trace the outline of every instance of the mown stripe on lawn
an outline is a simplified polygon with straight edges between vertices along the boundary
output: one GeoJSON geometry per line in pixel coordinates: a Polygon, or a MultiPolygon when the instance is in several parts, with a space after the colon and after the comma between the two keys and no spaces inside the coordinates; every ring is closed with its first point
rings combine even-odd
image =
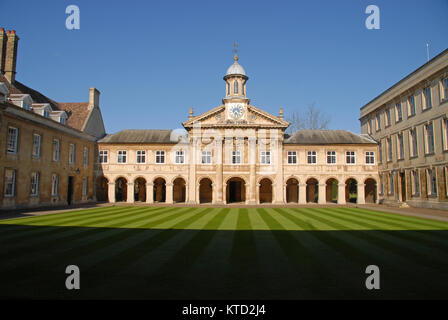
{"type": "MultiPolygon", "coordinates": [[[[64,225],[55,224],[53,225],[48,225],[43,226],[35,225],[27,225],[27,229],[26,229],[21,232],[11,236],[7,239],[3,239],[4,242],[19,242],[33,236],[37,240],[56,235],[63,234],[74,230],[65,228],[64,229],[64,225]],[[31,230],[30,231],[30,227],[37,227],[31,230]],[[61,228],[54,228],[59,227],[61,228]]],[[[91,223],[97,221],[102,221],[106,220],[109,221],[113,220],[116,215],[114,214],[113,216],[101,217],[93,216],[84,220],[85,222],[87,221],[91,223]]],[[[133,216],[136,212],[145,211],[154,211],[158,209],[153,210],[146,208],[140,208],[138,209],[134,209],[134,211],[128,212],[129,210],[122,212],[122,216],[133,216]]],[[[83,226],[79,224],[77,224],[72,226],[83,226]]]]}
{"type": "MultiPolygon", "coordinates": [[[[209,220],[204,227],[204,230],[191,231],[195,234],[186,242],[181,246],[179,250],[175,252],[171,259],[167,261],[150,276],[157,279],[164,278],[168,280],[176,286],[184,282],[190,275],[190,271],[212,241],[225,217],[229,210],[230,209],[211,209],[207,213],[207,217],[209,220]],[[213,214],[213,210],[217,210],[217,212],[213,214]]],[[[151,281],[149,278],[147,285],[151,285],[151,281]]]]}
{"type": "Polygon", "coordinates": [[[271,232],[274,236],[279,246],[296,272],[301,284],[307,288],[311,288],[315,285],[322,282],[330,286],[335,285],[335,279],[329,276],[329,269],[316,259],[313,253],[308,250],[296,237],[292,236],[293,231],[288,231],[278,222],[276,218],[264,209],[259,209],[259,214],[265,222],[271,229],[271,232]]]}
{"type": "MultiPolygon", "coordinates": [[[[369,225],[371,232],[352,232],[351,235],[363,240],[364,241],[378,249],[401,258],[407,262],[416,263],[422,265],[423,267],[427,267],[427,264],[421,264],[422,262],[426,263],[428,261],[424,259],[427,258],[425,254],[417,252],[413,250],[408,248],[404,245],[397,245],[395,240],[386,240],[379,235],[385,235],[387,231],[383,231],[380,229],[371,229],[371,225],[369,225]],[[423,258],[423,261],[420,259],[423,258]]],[[[317,209],[316,207],[315,211],[327,217],[329,216],[338,221],[350,221],[353,223],[363,225],[368,225],[364,222],[360,221],[357,222],[347,217],[339,217],[331,213],[327,210],[323,209],[317,209]]],[[[395,231],[388,231],[391,233],[395,231]]]]}
{"type": "MultiPolygon", "coordinates": [[[[199,219],[214,208],[206,208],[208,209],[203,209],[191,216],[177,223],[177,229],[168,229],[158,230],[158,233],[154,233],[153,230],[137,229],[132,229],[133,233],[142,233],[147,236],[131,246],[126,246],[122,251],[118,252],[115,251],[113,255],[109,256],[97,255],[101,257],[97,262],[88,268],[88,273],[94,276],[99,272],[104,275],[109,274],[109,275],[116,274],[122,271],[129,265],[133,264],[143,256],[147,254],[156,248],[164,244],[183,232],[182,228],[185,228],[199,219]]],[[[95,284],[95,278],[88,280],[95,284]]],[[[130,244],[127,238],[125,243],[130,244]]],[[[197,208],[191,208],[197,210],[197,208]]]]}

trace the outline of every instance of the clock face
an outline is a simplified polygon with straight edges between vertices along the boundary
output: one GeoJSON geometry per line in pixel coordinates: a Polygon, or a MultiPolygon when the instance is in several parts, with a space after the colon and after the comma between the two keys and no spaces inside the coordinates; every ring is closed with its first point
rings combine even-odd
{"type": "Polygon", "coordinates": [[[240,119],[243,117],[244,113],[244,106],[241,104],[234,104],[229,106],[229,117],[233,119],[240,119]]]}

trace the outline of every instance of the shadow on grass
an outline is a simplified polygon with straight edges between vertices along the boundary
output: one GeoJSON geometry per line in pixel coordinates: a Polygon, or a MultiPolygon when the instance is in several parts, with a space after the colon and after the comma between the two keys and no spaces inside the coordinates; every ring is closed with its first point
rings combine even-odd
{"type": "MultiPolygon", "coordinates": [[[[448,231],[382,231],[378,230],[356,231],[272,231],[250,230],[238,231],[163,229],[129,229],[0,225],[0,298],[66,299],[308,299],[376,299],[380,298],[439,299],[447,298],[448,280],[448,231]],[[74,264],[81,269],[81,290],[65,290],[65,267],[74,264]],[[370,291],[365,288],[366,268],[370,264],[378,265],[381,272],[381,290],[370,291]]],[[[224,212],[210,222],[210,226],[219,225],[224,216],[224,212]]],[[[245,218],[243,214],[239,223],[243,224],[245,218]]]]}

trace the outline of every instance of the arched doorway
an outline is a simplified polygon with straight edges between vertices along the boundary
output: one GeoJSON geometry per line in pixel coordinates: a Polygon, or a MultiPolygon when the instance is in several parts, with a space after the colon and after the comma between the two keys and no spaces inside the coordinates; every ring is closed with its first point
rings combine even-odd
{"type": "Polygon", "coordinates": [[[177,203],[181,202],[185,202],[186,198],[186,184],[184,179],[179,177],[180,178],[176,178],[173,183],[173,202],[177,203]]]}
{"type": "Polygon", "coordinates": [[[299,193],[298,180],[294,178],[291,178],[287,180],[286,187],[286,199],[287,203],[298,203],[299,195],[299,193]]]}
{"type": "Polygon", "coordinates": [[[357,201],[357,182],[355,179],[351,178],[350,178],[346,180],[345,185],[346,183],[345,192],[346,202],[356,203],[357,201]]]}
{"type": "Polygon", "coordinates": [[[108,179],[103,176],[99,177],[98,177],[96,181],[96,197],[98,202],[103,202],[108,201],[108,179]]]}
{"type": "Polygon", "coordinates": [[[306,181],[306,200],[307,202],[316,203],[318,202],[318,182],[315,178],[311,178],[306,181]]]}
{"type": "Polygon", "coordinates": [[[267,178],[263,178],[260,182],[259,193],[259,202],[262,203],[272,203],[272,182],[271,180],[267,178]]]}
{"type": "Polygon", "coordinates": [[[154,202],[165,202],[166,200],[166,181],[162,178],[158,178],[154,180],[153,185],[153,196],[154,202]]]}
{"type": "Polygon", "coordinates": [[[377,187],[375,179],[369,178],[365,180],[365,202],[368,203],[376,203],[377,197],[377,187]]]}
{"type": "Polygon", "coordinates": [[[212,196],[213,192],[212,187],[212,181],[208,178],[204,178],[200,180],[199,185],[199,202],[202,203],[211,203],[212,201],[212,196]]]}
{"type": "Polygon", "coordinates": [[[134,200],[136,201],[145,202],[146,200],[146,181],[144,178],[140,177],[134,181],[134,200]]]}
{"type": "Polygon", "coordinates": [[[115,181],[115,200],[116,202],[127,201],[127,181],[125,178],[121,177],[115,181]]]}
{"type": "Polygon", "coordinates": [[[246,194],[245,186],[245,182],[242,178],[235,177],[230,179],[227,182],[226,195],[226,199],[227,203],[244,202],[245,202],[245,192],[246,194]]]}
{"type": "Polygon", "coordinates": [[[330,202],[337,203],[338,197],[338,180],[334,179],[335,178],[331,178],[326,181],[326,202],[330,202]]]}

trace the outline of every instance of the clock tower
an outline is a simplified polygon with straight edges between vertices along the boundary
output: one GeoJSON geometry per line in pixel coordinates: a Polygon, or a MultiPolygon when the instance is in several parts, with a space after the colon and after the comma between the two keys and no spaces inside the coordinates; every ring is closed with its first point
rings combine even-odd
{"type": "Polygon", "coordinates": [[[235,49],[234,62],[228,69],[223,79],[225,80],[226,84],[226,96],[223,100],[223,103],[226,107],[227,119],[232,120],[245,120],[247,106],[250,100],[246,96],[246,85],[248,78],[243,67],[238,63],[237,46],[235,42],[235,49]]]}

